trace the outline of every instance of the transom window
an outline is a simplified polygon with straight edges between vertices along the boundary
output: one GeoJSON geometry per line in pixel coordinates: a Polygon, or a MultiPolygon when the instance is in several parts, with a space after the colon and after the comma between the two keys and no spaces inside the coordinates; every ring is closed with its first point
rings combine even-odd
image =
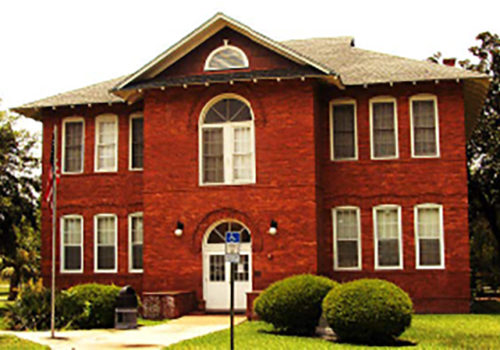
{"type": "Polygon", "coordinates": [[[206,60],[204,69],[207,71],[212,71],[232,69],[237,69],[248,68],[249,65],[247,56],[242,50],[237,47],[232,45],[228,45],[228,41],[225,41],[224,45],[217,48],[210,53],[206,60]]]}
{"type": "Polygon", "coordinates": [[[117,171],[117,154],[118,132],[118,117],[113,114],[107,114],[105,115],[101,115],[96,118],[96,152],[95,167],[96,171],[104,172],[105,171],[117,171]]]}
{"type": "Polygon", "coordinates": [[[208,104],[202,113],[200,127],[200,184],[242,184],[255,182],[254,128],[254,124],[252,112],[248,103],[237,96],[229,94],[220,96],[208,104]]]}
{"type": "Polygon", "coordinates": [[[333,101],[330,105],[331,151],[331,160],[353,160],[357,159],[357,146],[356,123],[356,105],[354,100],[348,99],[333,101]]]}
{"type": "Polygon", "coordinates": [[[61,218],[61,272],[83,272],[83,218],[78,215],[67,215],[61,218]]]}
{"type": "Polygon", "coordinates": [[[244,226],[237,222],[227,221],[229,222],[224,222],[219,224],[215,227],[212,230],[208,235],[207,240],[207,244],[225,244],[225,236],[227,232],[239,232],[241,236],[241,243],[250,243],[251,239],[249,230],[244,226]]]}
{"type": "Polygon", "coordinates": [[[63,144],[62,151],[62,170],[64,174],[79,173],[83,173],[84,149],[84,119],[80,117],[70,117],[63,120],[63,135],[62,140],[63,144]]]}
{"type": "Polygon", "coordinates": [[[421,269],[440,268],[444,268],[444,238],[442,218],[442,206],[437,204],[422,204],[415,207],[415,217],[416,253],[416,267],[421,269]]]}
{"type": "Polygon", "coordinates": [[[412,157],[439,157],[439,143],[438,138],[439,130],[438,125],[437,98],[433,95],[418,95],[410,98],[411,118],[411,122],[412,128],[411,132],[412,140],[412,157]]]}
{"type": "Polygon", "coordinates": [[[355,207],[338,207],[332,210],[333,222],[334,246],[334,268],[338,270],[357,270],[361,269],[361,250],[360,215],[359,208],[355,207]]]}
{"type": "Polygon", "coordinates": [[[375,243],[375,267],[379,269],[387,269],[402,268],[402,243],[401,238],[402,234],[401,221],[401,207],[394,205],[383,205],[373,208],[375,243]]]}
{"type": "Polygon", "coordinates": [[[370,100],[370,114],[371,136],[371,157],[374,159],[389,159],[398,157],[398,142],[396,100],[393,98],[378,97],[370,100]]]}

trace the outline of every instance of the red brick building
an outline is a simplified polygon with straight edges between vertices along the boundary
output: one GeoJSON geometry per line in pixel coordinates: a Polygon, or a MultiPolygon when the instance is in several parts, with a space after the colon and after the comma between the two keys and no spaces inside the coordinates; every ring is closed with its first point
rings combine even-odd
{"type": "MultiPolygon", "coordinates": [[[[176,44],[131,75],[23,105],[15,110],[43,122],[43,185],[47,183],[52,129],[58,125],[62,174],[58,190],[57,281],[60,288],[86,282],[130,284],[142,293],[153,316],[162,306],[161,295],[180,299],[195,295],[196,307],[210,311],[228,309],[228,266],[224,262],[223,235],[228,231],[242,232],[242,259],[236,275],[236,307],[245,309],[247,292],[263,289],[276,280],[298,273],[316,273],[341,281],[366,277],[383,278],[394,282],[410,293],[418,312],[467,312],[469,303],[469,261],[467,184],[465,145],[477,119],[488,87],[488,77],[457,68],[358,49],[348,37],[277,42],[226,16],[219,13],[176,44]]],[[[51,219],[47,203],[42,204],[42,275],[49,282],[51,261],[51,219]]]]}

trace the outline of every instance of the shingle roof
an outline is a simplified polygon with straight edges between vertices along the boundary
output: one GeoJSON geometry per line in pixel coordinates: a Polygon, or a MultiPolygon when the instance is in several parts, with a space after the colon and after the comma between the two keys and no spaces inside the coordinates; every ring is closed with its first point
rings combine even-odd
{"type": "MultiPolygon", "coordinates": [[[[281,43],[292,50],[321,63],[340,75],[341,80],[344,85],[359,85],[380,83],[454,79],[487,78],[485,75],[459,68],[385,54],[357,48],[352,46],[353,37],[338,37],[336,38],[319,38],[285,41],[281,43]]],[[[125,102],[122,99],[109,91],[126,77],[117,78],[78,89],[56,95],[20,106],[12,110],[28,115],[33,115],[32,109],[54,106],[125,102]]]]}
{"type": "Polygon", "coordinates": [[[40,108],[58,106],[80,105],[106,103],[117,103],[124,102],[123,99],[109,92],[123,77],[112,79],[81,88],[62,93],[22,105],[13,109],[14,110],[22,113],[26,110],[40,108]]]}
{"type": "Polygon", "coordinates": [[[468,71],[457,67],[452,67],[439,64],[396,56],[357,48],[351,45],[354,39],[350,37],[339,37],[335,38],[317,38],[301,40],[293,40],[281,42],[286,46],[325,65],[339,74],[344,85],[360,85],[393,82],[410,82],[415,81],[478,78],[483,78],[487,76],[472,71],[468,71]]]}

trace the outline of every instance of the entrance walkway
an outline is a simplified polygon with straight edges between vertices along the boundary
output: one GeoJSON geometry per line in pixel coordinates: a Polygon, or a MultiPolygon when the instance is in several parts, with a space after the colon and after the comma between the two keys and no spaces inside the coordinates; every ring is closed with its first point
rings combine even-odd
{"type": "MultiPolygon", "coordinates": [[[[172,320],[165,324],[154,326],[145,326],[132,330],[92,330],[68,331],[56,332],[57,339],[50,339],[50,332],[0,332],[0,334],[9,334],[38,343],[50,346],[53,350],[119,349],[129,349],[133,348],[144,349],[160,349],[165,346],[170,345],[188,339],[225,329],[229,327],[229,315],[194,315],[192,316],[185,316],[178,319],[172,320]]],[[[235,324],[241,323],[246,318],[243,316],[235,316],[235,324]]]]}

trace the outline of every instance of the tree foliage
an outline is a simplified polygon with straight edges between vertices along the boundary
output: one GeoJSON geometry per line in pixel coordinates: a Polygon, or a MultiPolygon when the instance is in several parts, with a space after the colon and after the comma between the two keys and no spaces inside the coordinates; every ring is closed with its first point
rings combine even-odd
{"type": "Polygon", "coordinates": [[[12,299],[15,295],[15,290],[20,283],[38,275],[40,250],[39,219],[39,207],[38,198],[40,190],[39,159],[33,154],[38,141],[36,136],[24,130],[15,130],[13,125],[18,121],[18,117],[10,116],[4,111],[0,111],[0,246],[0,268],[2,277],[10,279],[10,289],[9,298],[12,299]]]}
{"type": "Polygon", "coordinates": [[[500,39],[498,35],[487,32],[482,32],[476,38],[481,44],[470,48],[470,52],[478,59],[478,63],[472,63],[468,60],[460,61],[461,65],[466,68],[487,74],[491,77],[491,84],[481,116],[469,142],[467,146],[469,177],[469,214],[471,237],[471,262],[473,270],[487,284],[497,288],[500,284],[500,146],[500,39]]]}

